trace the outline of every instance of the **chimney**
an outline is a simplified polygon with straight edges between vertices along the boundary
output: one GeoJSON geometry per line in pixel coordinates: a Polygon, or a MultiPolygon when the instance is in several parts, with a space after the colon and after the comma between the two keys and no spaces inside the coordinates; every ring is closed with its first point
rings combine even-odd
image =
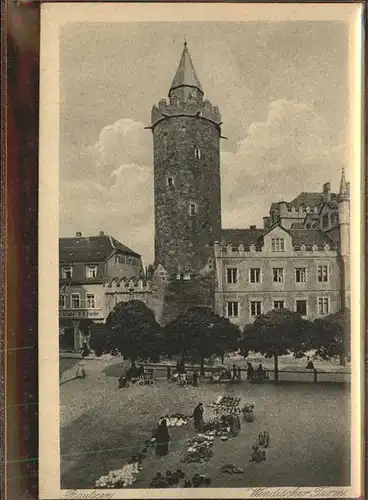
{"type": "Polygon", "coordinates": [[[250,229],[256,229],[256,225],[250,225],[250,229]]]}
{"type": "Polygon", "coordinates": [[[268,216],[264,216],[263,219],[263,223],[264,229],[267,229],[268,227],[269,218],[268,216]]]}
{"type": "Polygon", "coordinates": [[[76,237],[82,237],[82,233],[80,232],[76,232],[76,237]]]}
{"type": "Polygon", "coordinates": [[[279,212],[281,217],[286,216],[288,211],[287,206],[287,202],[283,201],[282,201],[280,202],[279,203],[279,212]]]}
{"type": "Polygon", "coordinates": [[[100,231],[99,234],[99,236],[104,236],[104,234],[105,236],[104,231],[100,231]]]}
{"type": "Polygon", "coordinates": [[[323,185],[323,190],[324,200],[326,201],[330,201],[331,197],[330,189],[330,183],[328,182],[323,185]]]}

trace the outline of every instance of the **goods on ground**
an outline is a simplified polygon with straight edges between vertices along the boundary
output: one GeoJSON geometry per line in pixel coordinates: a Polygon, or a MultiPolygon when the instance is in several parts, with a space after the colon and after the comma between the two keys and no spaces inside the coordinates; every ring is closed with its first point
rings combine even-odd
{"type": "Polygon", "coordinates": [[[131,486],[136,480],[136,476],[140,470],[139,463],[135,462],[136,463],[127,464],[121,469],[109,472],[108,476],[103,476],[98,479],[95,483],[95,488],[123,488],[131,486]]]}
{"type": "Polygon", "coordinates": [[[191,463],[194,462],[202,463],[209,460],[213,454],[211,448],[213,444],[215,436],[215,431],[209,431],[209,432],[197,435],[196,437],[188,439],[187,444],[188,447],[187,451],[182,459],[183,462],[191,463]]]}
{"type": "Polygon", "coordinates": [[[164,488],[177,487],[181,480],[185,478],[185,474],[180,468],[174,472],[167,470],[165,474],[162,474],[159,472],[155,475],[150,484],[150,488],[164,488]]]}
{"type": "Polygon", "coordinates": [[[188,424],[189,420],[189,417],[179,413],[176,413],[170,416],[166,417],[165,418],[167,423],[167,427],[180,427],[188,424]]]}
{"type": "Polygon", "coordinates": [[[222,472],[223,473],[235,474],[244,473],[244,469],[236,465],[232,464],[228,464],[224,466],[221,468],[222,472]]]}

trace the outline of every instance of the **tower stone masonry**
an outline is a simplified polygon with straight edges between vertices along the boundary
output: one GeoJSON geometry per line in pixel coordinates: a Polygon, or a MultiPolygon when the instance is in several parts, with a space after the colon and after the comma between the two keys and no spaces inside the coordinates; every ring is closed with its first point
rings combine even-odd
{"type": "Polygon", "coordinates": [[[221,203],[220,158],[221,118],[218,108],[206,100],[187,48],[185,44],[178,68],[169,91],[168,100],[164,99],[152,107],[151,127],[153,135],[154,165],[155,245],[155,267],[160,264],[170,275],[181,274],[196,274],[205,266],[213,255],[213,244],[221,235],[221,203]]]}

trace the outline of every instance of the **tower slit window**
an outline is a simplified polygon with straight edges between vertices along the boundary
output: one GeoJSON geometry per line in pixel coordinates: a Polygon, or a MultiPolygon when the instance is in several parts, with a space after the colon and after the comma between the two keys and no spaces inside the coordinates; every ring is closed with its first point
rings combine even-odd
{"type": "Polygon", "coordinates": [[[167,186],[169,187],[173,187],[174,185],[174,178],[172,177],[168,177],[167,180],[167,186]]]}
{"type": "Polygon", "coordinates": [[[197,205],[194,203],[190,203],[189,206],[189,213],[192,217],[193,216],[197,214],[197,205]]]}
{"type": "Polygon", "coordinates": [[[196,159],[200,159],[201,157],[201,151],[199,147],[195,147],[194,150],[194,155],[196,159]]]}

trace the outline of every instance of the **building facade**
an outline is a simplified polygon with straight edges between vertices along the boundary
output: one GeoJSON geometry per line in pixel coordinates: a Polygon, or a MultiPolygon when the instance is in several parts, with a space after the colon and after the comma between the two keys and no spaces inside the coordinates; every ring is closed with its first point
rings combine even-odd
{"type": "Polygon", "coordinates": [[[303,316],[311,319],[338,311],[349,306],[350,296],[349,261],[350,231],[350,194],[343,170],[339,193],[332,193],[330,183],[325,183],[321,192],[301,193],[291,202],[283,201],[272,203],[268,215],[263,218],[263,229],[252,226],[248,229],[225,229],[221,228],[220,163],[221,117],[219,109],[206,99],[185,43],[178,68],[166,99],[153,106],[150,127],[153,135],[155,223],[155,285],[153,294],[157,299],[154,305],[157,319],[164,324],[192,305],[210,306],[218,313],[243,327],[259,314],[282,307],[297,311],[303,316]]]}
{"type": "Polygon", "coordinates": [[[101,232],[98,236],[83,237],[81,233],[76,233],[75,237],[59,239],[59,339],[60,349],[68,351],[78,350],[81,346],[83,337],[80,327],[82,320],[92,320],[96,322],[104,322],[110,310],[106,301],[106,290],[113,280],[121,282],[126,281],[130,284],[126,290],[133,288],[133,283],[138,282],[143,275],[143,268],[141,256],[115,239],[101,232]]]}

